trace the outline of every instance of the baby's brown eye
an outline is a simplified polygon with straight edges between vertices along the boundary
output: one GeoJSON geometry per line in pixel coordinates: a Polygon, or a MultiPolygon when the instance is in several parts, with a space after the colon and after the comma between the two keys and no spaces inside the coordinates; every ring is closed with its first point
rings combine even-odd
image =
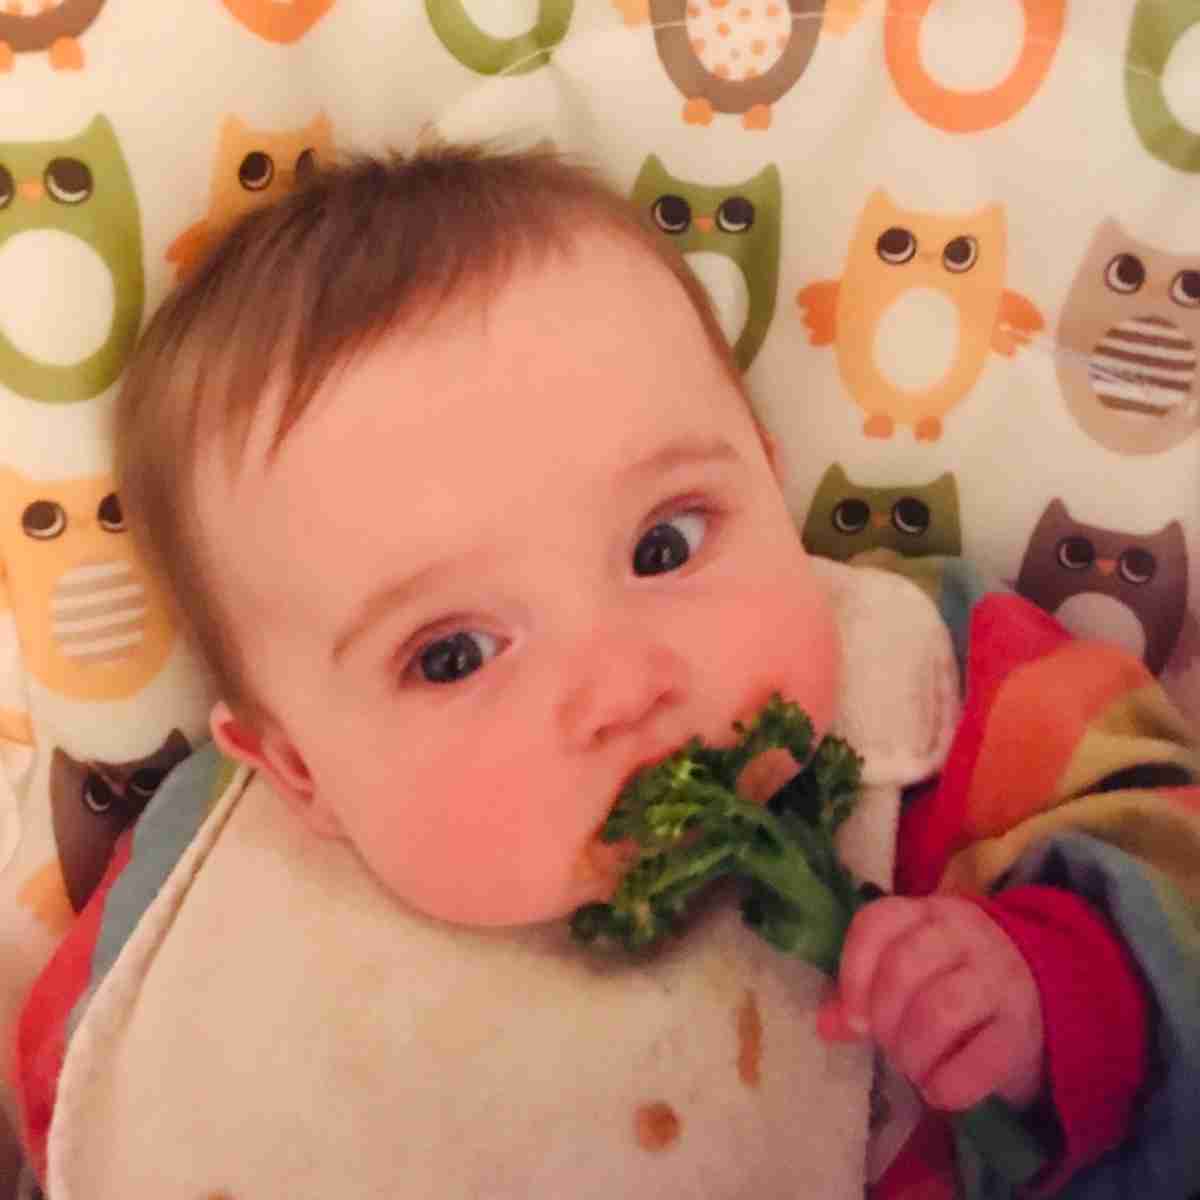
{"type": "Polygon", "coordinates": [[[250,191],[261,191],[271,183],[275,170],[273,160],[265,152],[253,151],[245,156],[240,165],[238,175],[241,186],[250,191]]]}
{"type": "Polygon", "coordinates": [[[876,243],[877,253],[881,260],[890,265],[901,265],[911,260],[916,253],[917,241],[912,232],[902,227],[891,227],[881,234],[876,243]]]}
{"type": "Polygon", "coordinates": [[[457,682],[478,670],[498,652],[497,639],[490,635],[475,631],[461,631],[432,642],[421,653],[418,659],[422,676],[427,682],[440,684],[457,682]]]}
{"type": "Polygon", "coordinates": [[[105,531],[114,533],[124,531],[126,527],[123,510],[116,492],[107,494],[102,500],[98,508],[98,517],[100,525],[105,531]]]}
{"type": "Polygon", "coordinates": [[[832,522],[838,532],[850,535],[862,532],[867,526],[870,519],[870,508],[865,501],[858,499],[848,499],[839,502],[833,511],[832,522]]]}
{"type": "Polygon", "coordinates": [[[1057,557],[1060,565],[1069,570],[1083,570],[1089,568],[1095,560],[1096,556],[1094,546],[1087,538],[1080,536],[1074,536],[1063,539],[1057,546],[1057,557]]]}
{"type": "Polygon", "coordinates": [[[911,536],[923,535],[930,528],[931,516],[928,506],[921,500],[911,497],[906,497],[897,502],[893,507],[891,516],[893,525],[899,532],[911,536]]]}
{"type": "Polygon", "coordinates": [[[1152,579],[1156,571],[1156,560],[1153,554],[1141,548],[1132,548],[1123,552],[1118,561],[1120,575],[1125,581],[1135,585],[1144,585],[1152,579]]]}
{"type": "Polygon", "coordinates": [[[22,528],[27,536],[40,540],[48,540],[59,536],[66,529],[67,519],[65,511],[56,501],[38,500],[27,506],[22,515],[22,528]]]}
{"type": "Polygon", "coordinates": [[[655,201],[651,211],[654,220],[659,229],[671,235],[683,234],[690,226],[692,217],[691,207],[685,199],[676,195],[664,195],[655,201]]]}
{"type": "Polygon", "coordinates": [[[1135,292],[1141,288],[1145,281],[1146,275],[1145,265],[1133,254],[1123,253],[1114,257],[1105,269],[1105,282],[1112,290],[1127,294],[1135,292]]]}
{"type": "Polygon", "coordinates": [[[964,273],[974,266],[978,258],[978,241],[973,237],[964,235],[955,238],[948,242],[943,252],[943,262],[947,270],[956,273],[964,273]]]}
{"type": "Polygon", "coordinates": [[[700,512],[685,512],[655,525],[642,536],[635,547],[633,558],[634,573],[639,576],[657,575],[673,571],[684,565],[698,549],[703,540],[707,526],[707,519],[700,512]]]}
{"type": "Polygon", "coordinates": [[[5,167],[0,164],[0,210],[6,208],[13,200],[15,193],[15,187],[12,173],[5,167]]]}
{"type": "Polygon", "coordinates": [[[55,158],[47,167],[44,174],[44,180],[47,191],[54,200],[60,203],[71,205],[77,205],[87,200],[92,193],[93,185],[92,173],[86,164],[74,158],[55,158]]]}

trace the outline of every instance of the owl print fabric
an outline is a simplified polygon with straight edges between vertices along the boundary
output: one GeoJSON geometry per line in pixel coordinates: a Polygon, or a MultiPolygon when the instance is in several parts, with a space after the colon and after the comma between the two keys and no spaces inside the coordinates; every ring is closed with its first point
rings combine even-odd
{"type": "Polygon", "coordinates": [[[596,165],[682,253],[709,290],[759,412],[774,437],[796,526],[813,552],[845,561],[864,552],[958,555],[1052,611],[1074,631],[1116,640],[1136,652],[1192,715],[1200,714],[1200,217],[1200,5],[1192,0],[375,0],[8,0],[0,5],[0,757],[0,944],[16,948],[0,974],[0,1028],[166,770],[204,738],[209,685],[176,629],[167,598],[134,553],[112,485],[108,424],[123,365],[145,317],[231,223],[345,149],[406,149],[431,125],[447,137],[550,144],[596,165]]]}

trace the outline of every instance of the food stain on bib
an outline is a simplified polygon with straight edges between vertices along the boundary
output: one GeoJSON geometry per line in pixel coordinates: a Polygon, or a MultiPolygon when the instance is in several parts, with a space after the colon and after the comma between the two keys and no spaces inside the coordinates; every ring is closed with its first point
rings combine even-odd
{"type": "Polygon", "coordinates": [[[635,1136],[642,1149],[651,1152],[658,1152],[666,1149],[679,1139],[681,1128],[680,1119],[672,1107],[667,1103],[660,1101],[639,1106],[635,1113],[635,1136]]]}
{"type": "Polygon", "coordinates": [[[746,989],[742,1003],[735,1012],[735,1018],[739,1048],[737,1066],[739,1078],[748,1087],[757,1088],[760,1082],[763,1034],[763,1026],[755,992],[751,989],[746,989]]]}

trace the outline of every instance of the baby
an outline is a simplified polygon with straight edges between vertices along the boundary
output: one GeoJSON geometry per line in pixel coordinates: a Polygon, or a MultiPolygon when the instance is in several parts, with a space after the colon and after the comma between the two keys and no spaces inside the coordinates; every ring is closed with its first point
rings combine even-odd
{"type": "MultiPolygon", "coordinates": [[[[666,242],[589,174],[544,153],[502,154],[432,147],[405,161],[362,160],[324,174],[281,203],[246,219],[152,321],[128,374],[118,413],[119,487],[150,555],[169,577],[220,687],[210,726],[220,749],[257,769],[313,832],[349,842],[382,886],[415,910],[451,924],[498,927],[560,921],[586,902],[609,898],[627,857],[597,836],[625,780],[696,735],[721,744],[776,691],[799,704],[823,733],[838,709],[843,655],[827,582],[806,556],[783,498],[773,445],[757,420],[704,292],[666,242]]],[[[1112,921],[1063,882],[1059,888],[1020,887],[985,898],[951,894],[884,898],[859,913],[847,940],[837,991],[820,1018],[827,1038],[870,1038],[934,1109],[963,1110],[994,1094],[1026,1114],[1048,1157],[1043,1179],[1057,1186],[1129,1136],[1134,1102],[1146,1082],[1153,991],[1112,921]],[[1103,978],[1103,993],[1064,1020],[1039,928],[1048,925],[1078,949],[1074,977],[1103,978]],[[1109,1039],[1106,1070],[1075,1050],[1099,1030],[1109,1039]]]]}

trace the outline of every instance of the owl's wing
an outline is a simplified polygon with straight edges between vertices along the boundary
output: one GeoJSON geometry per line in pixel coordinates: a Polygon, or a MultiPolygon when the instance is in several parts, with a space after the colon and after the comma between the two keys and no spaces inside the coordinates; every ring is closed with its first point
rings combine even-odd
{"type": "Polygon", "coordinates": [[[836,336],[836,319],[840,280],[823,280],[801,289],[796,296],[796,302],[801,310],[802,317],[809,331],[811,344],[817,346],[833,344],[836,336]]]}
{"type": "Polygon", "coordinates": [[[166,251],[166,259],[176,267],[178,282],[184,280],[196,267],[203,258],[207,250],[209,242],[209,229],[207,220],[201,220],[191,226],[175,238],[166,251]]]}
{"type": "Polygon", "coordinates": [[[1016,292],[1006,290],[1002,292],[991,345],[995,351],[1010,357],[1044,328],[1045,322],[1036,306],[1027,298],[1016,292]]]}

